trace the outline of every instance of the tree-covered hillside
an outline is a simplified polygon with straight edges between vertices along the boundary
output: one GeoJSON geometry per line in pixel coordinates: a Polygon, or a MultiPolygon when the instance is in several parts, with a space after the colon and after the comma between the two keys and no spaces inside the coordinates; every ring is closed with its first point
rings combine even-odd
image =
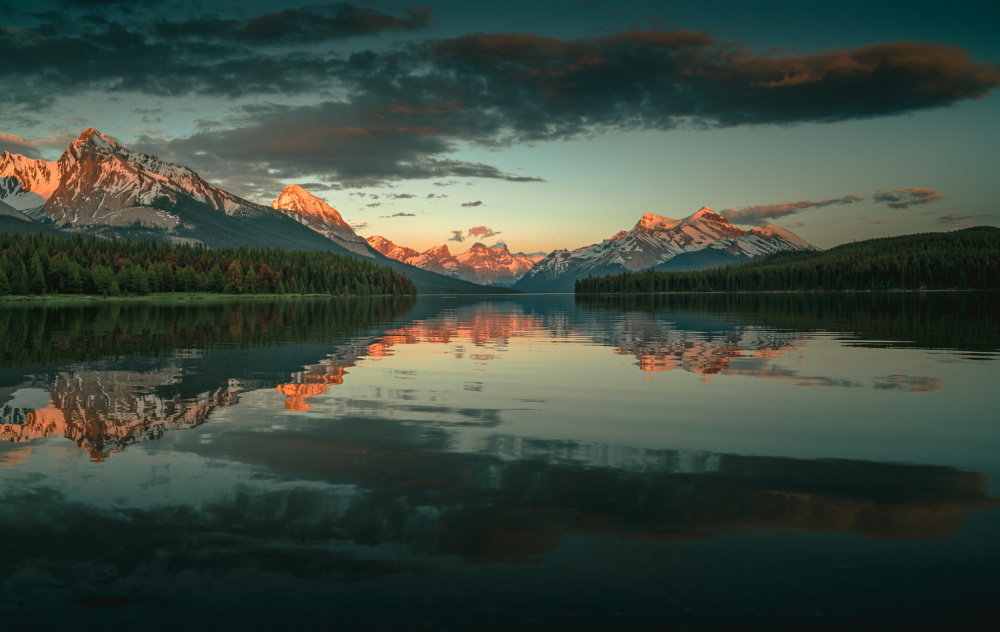
{"type": "Polygon", "coordinates": [[[325,293],[333,295],[407,295],[417,293],[410,279],[388,267],[325,251],[284,250],[243,246],[211,249],[201,245],[171,245],[165,242],[104,239],[92,235],[56,236],[45,234],[0,233],[0,295],[46,294],[50,293],[112,295],[188,291],[241,294],[325,293]]]}
{"type": "Polygon", "coordinates": [[[854,242],[819,252],[778,253],[766,259],[737,266],[697,271],[677,272],[646,271],[583,279],[575,284],[576,293],[644,293],[648,292],[848,290],[929,289],[1000,289],[1000,227],[975,227],[948,233],[926,233],[854,242]]]}

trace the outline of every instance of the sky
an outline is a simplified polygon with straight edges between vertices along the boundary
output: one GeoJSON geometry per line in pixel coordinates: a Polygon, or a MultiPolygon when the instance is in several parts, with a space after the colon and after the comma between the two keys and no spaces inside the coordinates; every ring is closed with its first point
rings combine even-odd
{"type": "Polygon", "coordinates": [[[681,219],[707,205],[744,228],[775,223],[822,247],[875,237],[1000,224],[993,188],[1000,168],[1000,39],[996,35],[1000,6],[996,1],[942,3],[849,1],[830,3],[716,1],[712,3],[599,0],[510,1],[502,3],[431,1],[416,4],[235,1],[47,0],[0,2],[0,149],[53,160],[85,129],[92,126],[130,147],[192,168],[214,185],[266,205],[288,184],[300,184],[335,207],[364,236],[380,235],[420,251],[442,244],[459,253],[475,243],[506,242],[512,251],[538,252],[589,245],[633,226],[645,212],[681,219]]]}

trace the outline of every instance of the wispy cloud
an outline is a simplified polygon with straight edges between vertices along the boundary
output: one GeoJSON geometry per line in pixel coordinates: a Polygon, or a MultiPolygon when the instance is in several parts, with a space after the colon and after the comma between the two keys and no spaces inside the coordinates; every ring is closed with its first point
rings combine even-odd
{"type": "Polygon", "coordinates": [[[386,216],[381,216],[384,218],[408,217],[415,217],[415,214],[411,213],[399,212],[401,213],[396,213],[392,215],[386,216]]]}
{"type": "Polygon", "coordinates": [[[472,201],[464,203],[461,204],[462,207],[477,207],[483,205],[483,201],[472,201]]]}
{"type": "Polygon", "coordinates": [[[485,226],[477,226],[470,228],[467,232],[468,236],[483,239],[499,234],[503,231],[495,231],[492,229],[485,226]]]}
{"type": "Polygon", "coordinates": [[[770,218],[778,218],[793,214],[809,208],[820,208],[835,205],[853,204],[862,201],[865,197],[854,194],[850,194],[842,197],[824,200],[816,202],[806,200],[770,205],[757,205],[745,207],[738,210],[730,209],[722,209],[720,214],[738,224],[760,225],[767,222],[763,221],[770,218]]]}
{"type": "Polygon", "coordinates": [[[452,236],[448,238],[448,241],[462,242],[466,239],[463,236],[463,230],[454,230],[452,236]]]}
{"type": "Polygon", "coordinates": [[[877,191],[872,195],[872,199],[878,202],[886,204],[889,208],[904,209],[913,206],[927,204],[939,201],[944,199],[944,195],[932,189],[920,188],[907,188],[903,189],[890,191],[877,191]]]}
{"type": "Polygon", "coordinates": [[[960,215],[952,213],[937,218],[940,223],[964,226],[973,226],[981,224],[983,219],[993,217],[992,215],[988,214],[964,215],[960,215]]]}
{"type": "Polygon", "coordinates": [[[874,202],[881,203],[895,209],[904,209],[912,206],[933,203],[944,199],[944,195],[938,191],[926,188],[908,188],[899,190],[887,191],[879,190],[870,194],[851,194],[840,197],[815,202],[806,200],[769,205],[757,205],[745,207],[736,210],[727,208],[719,212],[735,224],[755,225],[765,224],[767,219],[779,218],[794,214],[807,209],[858,203],[870,198],[874,202]]]}

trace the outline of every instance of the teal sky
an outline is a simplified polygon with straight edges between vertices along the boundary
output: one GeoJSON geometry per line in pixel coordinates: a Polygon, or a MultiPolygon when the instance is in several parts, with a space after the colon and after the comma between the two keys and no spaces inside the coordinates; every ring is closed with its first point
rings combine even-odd
{"type": "MultiPolygon", "coordinates": [[[[1000,210],[990,189],[999,167],[1000,136],[998,6],[989,2],[941,4],[848,2],[817,6],[799,3],[577,1],[504,3],[428,2],[423,7],[369,3],[324,5],[268,2],[135,3],[95,0],[60,0],[0,6],[0,54],[15,61],[0,72],[0,148],[53,160],[86,127],[93,126],[132,147],[193,167],[207,180],[255,201],[269,204],[285,184],[301,183],[338,209],[365,236],[377,234],[419,250],[444,243],[456,232],[486,226],[516,252],[585,246],[628,228],[646,211],[679,219],[704,206],[744,214],[743,221],[781,225],[821,247],[880,236],[1000,223],[1000,210]],[[843,59],[859,66],[843,71],[843,59]]],[[[454,253],[467,249],[475,241],[447,242],[454,253]]]]}

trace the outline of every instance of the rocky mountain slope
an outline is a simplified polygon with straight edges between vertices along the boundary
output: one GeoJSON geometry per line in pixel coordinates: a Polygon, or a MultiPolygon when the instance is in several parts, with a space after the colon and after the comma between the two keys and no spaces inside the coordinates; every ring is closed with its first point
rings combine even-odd
{"type": "Polygon", "coordinates": [[[271,204],[271,208],[278,210],[347,249],[365,257],[373,258],[374,254],[363,237],[358,236],[350,226],[335,209],[319,198],[297,185],[290,185],[281,192],[278,198],[271,204]]]}

